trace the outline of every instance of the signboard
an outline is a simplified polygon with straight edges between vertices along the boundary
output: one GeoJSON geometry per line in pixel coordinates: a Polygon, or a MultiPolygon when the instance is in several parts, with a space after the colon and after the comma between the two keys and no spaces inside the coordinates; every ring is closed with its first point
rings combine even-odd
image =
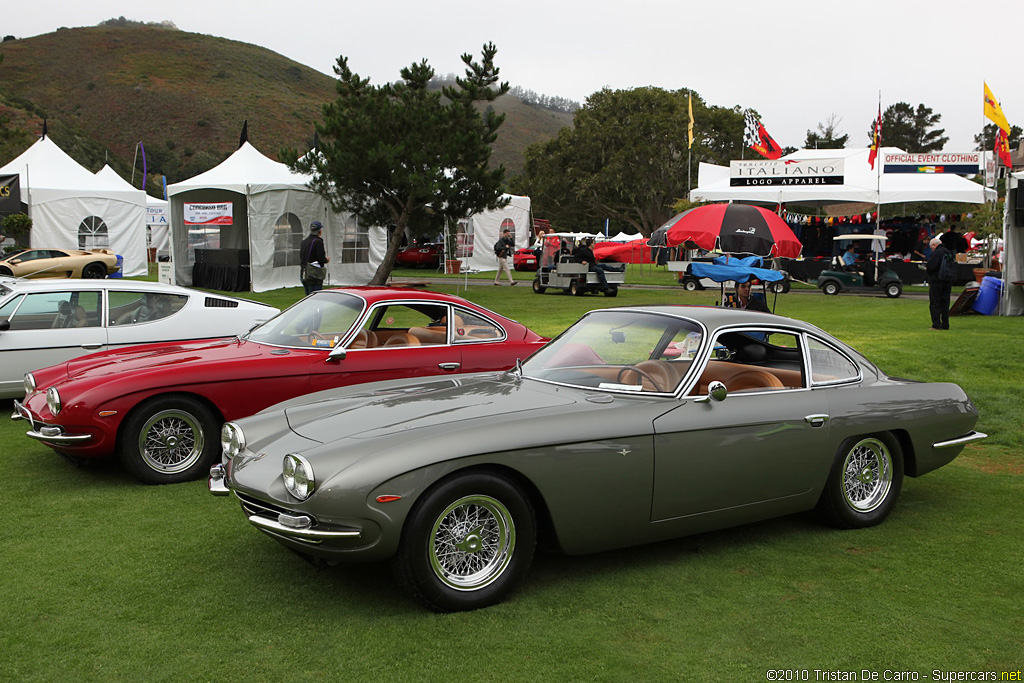
{"type": "Polygon", "coordinates": [[[208,226],[233,224],[233,205],[230,201],[223,203],[184,203],[184,224],[189,225],[199,225],[208,226]]]}
{"type": "Polygon", "coordinates": [[[0,215],[7,215],[21,212],[20,185],[20,175],[18,174],[0,176],[0,215]]]}
{"type": "Polygon", "coordinates": [[[164,206],[157,207],[147,206],[146,225],[150,227],[165,227],[169,226],[169,217],[166,205],[164,206]]]}
{"type": "Polygon", "coordinates": [[[914,173],[975,175],[979,172],[981,160],[981,152],[956,153],[952,152],[912,153],[904,153],[884,152],[883,157],[883,173],[914,173]]]}
{"type": "Polygon", "coordinates": [[[844,181],[844,158],[831,158],[830,159],[786,160],[734,160],[730,162],[730,187],[794,186],[829,185],[842,185],[844,181]]]}

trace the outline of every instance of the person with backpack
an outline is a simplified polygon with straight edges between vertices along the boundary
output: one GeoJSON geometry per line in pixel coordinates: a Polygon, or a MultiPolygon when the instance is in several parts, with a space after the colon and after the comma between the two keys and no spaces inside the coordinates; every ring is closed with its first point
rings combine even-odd
{"type": "Polygon", "coordinates": [[[933,238],[930,243],[932,251],[927,261],[926,268],[929,291],[929,308],[931,319],[931,329],[940,330],[948,330],[951,289],[956,276],[956,263],[953,254],[943,243],[939,238],[933,238]]]}
{"type": "Polygon", "coordinates": [[[515,244],[509,229],[505,228],[502,232],[501,236],[494,246],[494,252],[496,256],[498,268],[495,279],[493,284],[497,287],[500,283],[500,279],[503,271],[508,277],[510,286],[516,285],[508,265],[508,257],[512,255],[515,249],[515,244]]]}

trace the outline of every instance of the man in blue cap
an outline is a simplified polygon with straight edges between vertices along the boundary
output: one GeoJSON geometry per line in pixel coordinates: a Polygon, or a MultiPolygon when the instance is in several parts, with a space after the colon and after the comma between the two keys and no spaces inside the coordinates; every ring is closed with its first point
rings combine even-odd
{"type": "Polygon", "coordinates": [[[321,221],[313,220],[310,225],[310,234],[300,243],[300,278],[307,295],[323,288],[323,282],[326,275],[327,264],[330,260],[326,253],[325,243],[321,236],[323,228],[321,221]]]}

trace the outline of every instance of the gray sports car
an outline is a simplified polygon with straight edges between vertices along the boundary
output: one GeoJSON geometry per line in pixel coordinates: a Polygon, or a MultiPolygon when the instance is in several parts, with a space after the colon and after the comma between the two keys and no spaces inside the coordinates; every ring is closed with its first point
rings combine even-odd
{"type": "Polygon", "coordinates": [[[921,476],[951,461],[968,443],[986,437],[974,430],[978,411],[959,386],[890,378],[852,348],[807,323],[762,313],[716,308],[664,306],[593,311],[512,371],[430,380],[381,382],[300,397],[223,427],[224,462],[211,470],[210,489],[215,495],[235,494],[250,524],[298,553],[332,562],[392,560],[399,583],[430,607],[440,611],[475,609],[501,601],[526,574],[540,533],[567,554],[581,554],[661,540],[814,509],[826,523],[847,529],[879,524],[893,509],[905,476],[921,476]]]}

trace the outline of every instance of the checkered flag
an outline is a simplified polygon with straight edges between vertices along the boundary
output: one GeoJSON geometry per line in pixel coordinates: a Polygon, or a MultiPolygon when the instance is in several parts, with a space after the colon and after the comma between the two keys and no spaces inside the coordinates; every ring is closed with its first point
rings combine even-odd
{"type": "Polygon", "coordinates": [[[753,113],[748,109],[745,114],[744,147],[756,147],[760,146],[761,141],[758,122],[753,113]]]}

